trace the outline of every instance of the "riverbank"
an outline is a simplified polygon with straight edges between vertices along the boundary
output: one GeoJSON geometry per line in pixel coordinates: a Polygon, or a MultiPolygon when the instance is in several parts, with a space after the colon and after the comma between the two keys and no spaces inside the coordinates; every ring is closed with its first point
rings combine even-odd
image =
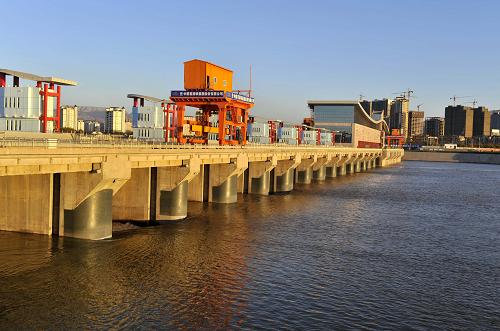
{"type": "Polygon", "coordinates": [[[403,161],[418,161],[441,162],[475,163],[490,164],[496,164],[500,165],[500,153],[484,153],[462,152],[432,152],[410,151],[405,151],[403,161]]]}

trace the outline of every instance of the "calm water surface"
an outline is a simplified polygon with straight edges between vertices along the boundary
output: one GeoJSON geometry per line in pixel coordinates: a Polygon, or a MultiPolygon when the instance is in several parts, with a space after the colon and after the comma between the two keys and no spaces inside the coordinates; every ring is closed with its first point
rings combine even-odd
{"type": "Polygon", "coordinates": [[[190,204],[190,217],[186,221],[153,227],[134,227],[114,233],[113,239],[97,242],[24,234],[0,232],[0,329],[153,328],[176,329],[453,329],[500,329],[500,166],[414,162],[407,162],[402,165],[339,178],[316,184],[299,186],[290,195],[258,196],[241,196],[239,205],[190,204]]]}

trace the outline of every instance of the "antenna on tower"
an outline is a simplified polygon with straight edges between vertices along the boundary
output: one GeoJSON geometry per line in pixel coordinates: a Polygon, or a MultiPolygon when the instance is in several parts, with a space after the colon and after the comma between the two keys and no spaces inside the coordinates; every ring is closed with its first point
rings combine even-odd
{"type": "Polygon", "coordinates": [[[249,80],[249,97],[251,97],[252,87],[252,66],[250,63],[250,67],[249,71],[250,69],[249,80]]]}

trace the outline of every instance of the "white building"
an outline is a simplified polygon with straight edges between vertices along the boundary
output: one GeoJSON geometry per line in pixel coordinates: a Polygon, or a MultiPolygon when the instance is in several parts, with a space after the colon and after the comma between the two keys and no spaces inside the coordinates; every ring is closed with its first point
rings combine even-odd
{"type": "Polygon", "coordinates": [[[76,131],[79,132],[84,132],[85,130],[85,122],[82,120],[77,120],[77,126],[76,131]]]}
{"type": "Polygon", "coordinates": [[[107,133],[125,133],[125,123],[126,111],[124,107],[110,107],[106,108],[105,131],[107,133]]]}
{"type": "MultiPolygon", "coordinates": [[[[41,98],[39,94],[39,88],[35,87],[19,87],[6,87],[0,88],[0,131],[12,131],[35,132],[40,132],[41,98]]],[[[49,100],[48,109],[52,109],[53,105],[51,97],[49,100]]]]}
{"type": "Polygon", "coordinates": [[[136,94],[128,94],[126,97],[134,99],[134,102],[132,110],[132,130],[134,138],[150,140],[165,140],[164,125],[165,127],[165,116],[163,110],[162,104],[166,102],[166,100],[153,97],[136,94]]]}
{"type": "Polygon", "coordinates": [[[280,143],[284,143],[288,144],[295,145],[298,143],[298,129],[294,127],[281,127],[283,128],[278,128],[278,142],[280,143]]]}
{"type": "Polygon", "coordinates": [[[267,123],[261,123],[256,122],[252,123],[249,129],[250,129],[249,136],[249,142],[251,143],[264,144],[269,144],[270,142],[269,131],[269,124],[267,123]]]}
{"type": "Polygon", "coordinates": [[[311,145],[316,145],[317,143],[317,136],[318,134],[316,130],[305,130],[307,131],[303,131],[303,133],[302,144],[311,145]]]}
{"type": "Polygon", "coordinates": [[[46,132],[53,132],[56,127],[60,124],[61,120],[57,121],[57,101],[61,99],[60,86],[64,85],[75,86],[76,82],[54,77],[42,77],[37,75],[6,69],[0,69],[0,131],[46,132]],[[36,82],[36,86],[20,86],[20,79],[36,82]],[[7,76],[12,76],[12,86],[7,86],[7,76]],[[43,93],[46,88],[47,96],[43,93]]]}
{"type": "Polygon", "coordinates": [[[79,124],[78,117],[78,108],[75,104],[75,106],[63,106],[61,107],[60,116],[60,126],[62,130],[67,129],[71,129],[77,131],[79,130],[78,125],[79,124]]]}

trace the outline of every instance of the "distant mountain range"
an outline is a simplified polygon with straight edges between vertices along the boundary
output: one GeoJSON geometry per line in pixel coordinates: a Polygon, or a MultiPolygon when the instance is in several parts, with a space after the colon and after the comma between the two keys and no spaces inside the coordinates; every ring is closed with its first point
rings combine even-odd
{"type": "MultiPolygon", "coordinates": [[[[103,123],[104,123],[105,119],[105,117],[106,107],[84,106],[78,106],[78,119],[81,120],[90,120],[97,121],[103,123]]],[[[131,114],[126,109],[126,119],[127,121],[131,121],[131,114]]]]}

